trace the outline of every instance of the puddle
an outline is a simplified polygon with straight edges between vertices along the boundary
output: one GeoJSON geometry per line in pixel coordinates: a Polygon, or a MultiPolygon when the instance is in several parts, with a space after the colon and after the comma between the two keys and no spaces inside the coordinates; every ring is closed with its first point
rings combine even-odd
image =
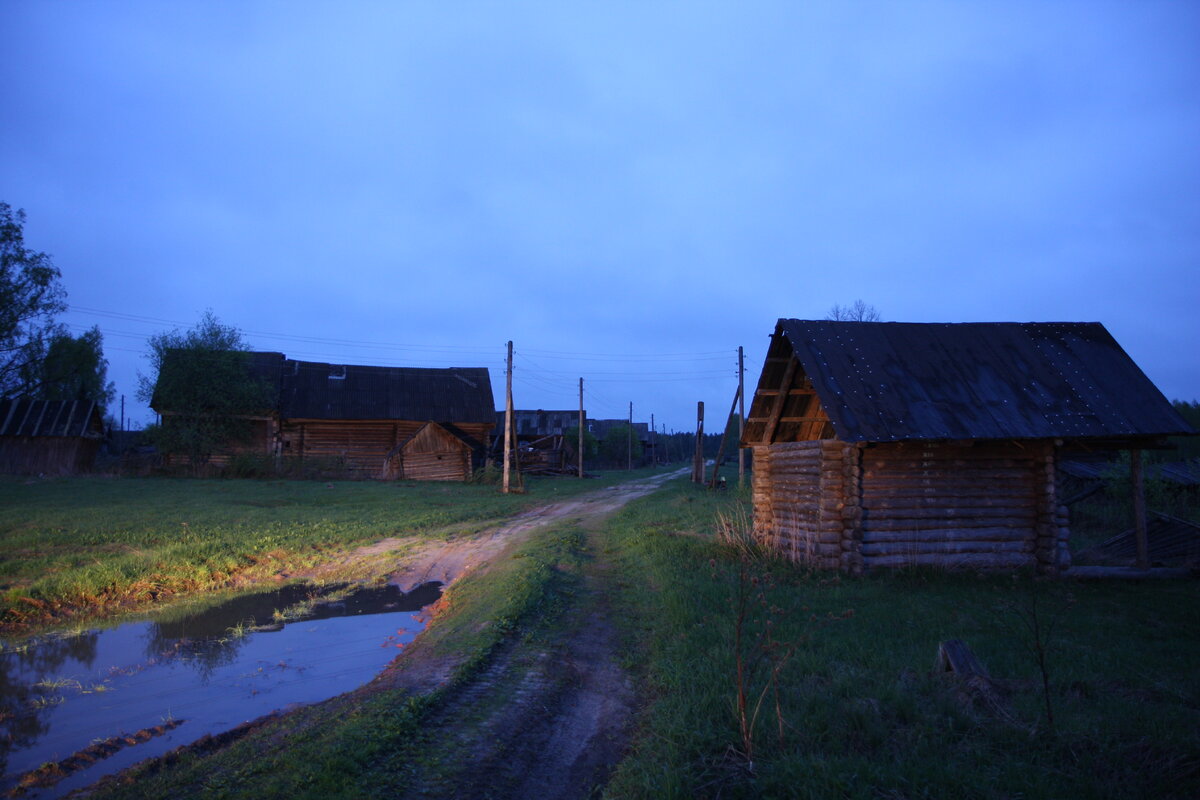
{"type": "Polygon", "coordinates": [[[339,589],[292,585],[272,592],[241,596],[177,620],[149,620],[71,636],[40,639],[23,648],[0,651],[0,791],[12,791],[23,773],[84,751],[76,762],[84,766],[49,788],[28,790],[22,797],[41,798],[57,797],[145,759],[288,706],[316,702],[355,688],[372,679],[425,624],[417,612],[440,597],[440,584],[430,582],[405,595],[394,585],[364,588],[331,602],[321,602],[315,593],[339,589]],[[317,603],[303,619],[282,620],[276,612],[315,599],[317,603]]]}

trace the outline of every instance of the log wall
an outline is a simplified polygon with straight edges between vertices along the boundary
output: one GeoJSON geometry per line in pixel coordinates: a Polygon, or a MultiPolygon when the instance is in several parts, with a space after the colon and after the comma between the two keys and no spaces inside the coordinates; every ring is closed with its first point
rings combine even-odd
{"type": "Polygon", "coordinates": [[[1057,499],[1055,456],[1052,442],[950,444],[946,443],[892,443],[869,446],[823,440],[756,446],[753,495],[756,538],[796,561],[856,573],[865,568],[922,565],[1003,569],[1030,566],[1051,574],[1069,565],[1067,514],[1057,499]]]}
{"type": "MultiPolygon", "coordinates": [[[[353,477],[376,478],[384,475],[389,454],[395,447],[416,434],[426,422],[422,421],[290,420],[283,424],[281,432],[281,453],[286,457],[337,460],[353,477]]],[[[486,445],[490,424],[462,424],[456,427],[486,445]]]]}

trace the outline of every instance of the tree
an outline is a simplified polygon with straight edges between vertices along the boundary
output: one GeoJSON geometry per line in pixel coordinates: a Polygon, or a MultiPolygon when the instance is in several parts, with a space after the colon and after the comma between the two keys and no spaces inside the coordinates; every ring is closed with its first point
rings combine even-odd
{"type": "Polygon", "coordinates": [[[23,233],[26,216],[23,210],[14,211],[7,203],[0,203],[0,396],[10,396],[27,391],[26,382],[30,373],[45,355],[51,339],[63,329],[54,322],[55,315],[65,310],[65,292],[59,282],[61,275],[47,254],[26,248],[23,233]]]}
{"type": "MultiPolygon", "coordinates": [[[[611,427],[599,444],[601,459],[611,466],[621,466],[626,465],[630,457],[630,446],[631,432],[628,423],[611,427]]],[[[632,433],[632,459],[635,463],[640,460],[642,453],[642,445],[635,431],[632,433]]]]}
{"type": "MultiPolygon", "coordinates": [[[[575,426],[563,433],[564,448],[567,450],[572,463],[577,464],[579,441],[579,427],[575,426]]],[[[583,445],[585,462],[595,458],[599,451],[599,443],[592,433],[584,429],[583,434],[583,445]]]]}
{"type": "Polygon", "coordinates": [[[183,332],[178,330],[151,336],[148,356],[153,376],[139,375],[138,398],[151,406],[163,416],[152,437],[159,449],[169,453],[185,453],[194,469],[204,466],[215,452],[248,439],[253,430],[249,415],[261,415],[273,406],[269,384],[252,373],[248,349],[237,329],[220,323],[210,309],[195,327],[183,332]]]}
{"type": "Polygon", "coordinates": [[[60,330],[51,337],[44,357],[28,365],[25,374],[25,393],[43,400],[75,400],[95,402],[106,408],[115,395],[115,385],[107,380],[107,361],[104,357],[102,335],[97,325],[76,337],[60,330]]]}
{"type": "Polygon", "coordinates": [[[877,322],[881,320],[881,315],[875,307],[866,303],[859,298],[853,304],[844,307],[838,304],[833,305],[827,316],[828,320],[843,321],[877,322]]]}

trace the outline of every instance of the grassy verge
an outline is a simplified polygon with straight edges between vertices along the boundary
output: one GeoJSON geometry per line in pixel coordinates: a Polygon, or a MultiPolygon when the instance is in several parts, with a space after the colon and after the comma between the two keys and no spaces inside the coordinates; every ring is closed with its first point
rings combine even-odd
{"type": "Polygon", "coordinates": [[[684,483],[632,504],[609,522],[606,557],[618,566],[618,621],[624,625],[631,668],[641,677],[646,703],[637,744],[607,787],[611,797],[1192,797],[1200,793],[1200,597],[1196,583],[1059,583],[967,573],[901,572],[854,579],[800,570],[765,558],[745,560],[713,539],[713,520],[718,511],[736,516],[737,496],[704,492],[684,483]],[[963,638],[998,681],[999,709],[933,669],[939,641],[963,638]],[[752,735],[753,763],[748,762],[736,712],[735,640],[739,584],[747,587],[751,601],[741,627],[749,709],[763,697],[752,735]],[[1042,625],[1054,620],[1048,664],[1054,732],[1047,725],[1040,672],[1021,623],[1035,609],[1042,625]],[[770,618],[773,653],[755,648],[770,618]],[[772,667],[782,663],[775,686],[770,681],[772,667]]]}
{"type": "Polygon", "coordinates": [[[485,572],[472,574],[455,583],[443,598],[432,625],[413,646],[423,648],[422,660],[446,658],[459,665],[448,684],[428,695],[413,697],[400,690],[374,690],[301,710],[283,720],[268,723],[217,752],[205,753],[203,747],[128,773],[120,784],[109,783],[91,795],[98,798],[250,797],[323,798],[379,797],[416,792],[457,768],[446,756],[454,743],[438,742],[426,724],[458,686],[479,672],[503,643],[544,634],[554,623],[573,590],[582,537],[568,527],[541,532],[535,540],[519,547],[485,572]]]}
{"type": "Polygon", "coordinates": [[[266,578],[282,570],[292,571],[332,559],[348,549],[391,536],[443,536],[469,534],[501,517],[641,474],[612,472],[597,480],[528,478],[526,494],[503,495],[493,486],[475,484],[87,478],[48,480],[0,479],[0,630],[10,634],[28,631],[72,615],[95,613],[266,578]]]}

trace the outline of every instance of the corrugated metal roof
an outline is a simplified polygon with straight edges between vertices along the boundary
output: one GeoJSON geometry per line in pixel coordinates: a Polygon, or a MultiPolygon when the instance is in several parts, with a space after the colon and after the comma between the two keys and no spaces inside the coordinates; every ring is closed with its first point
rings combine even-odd
{"type": "Polygon", "coordinates": [[[47,401],[24,398],[0,400],[0,436],[47,437],[81,437],[98,438],[104,434],[98,406],[94,402],[76,401],[47,401]]]}
{"type": "Polygon", "coordinates": [[[1100,323],[880,323],[780,319],[775,334],[785,336],[831,420],[837,437],[847,442],[946,439],[1019,439],[1158,436],[1195,433],[1100,323]]]}
{"type": "Polygon", "coordinates": [[[284,365],[280,381],[280,415],[289,419],[327,419],[356,420],[379,419],[428,420],[465,423],[494,423],[493,397],[487,368],[450,368],[446,369],[379,367],[296,361],[289,359],[284,365]]]}

